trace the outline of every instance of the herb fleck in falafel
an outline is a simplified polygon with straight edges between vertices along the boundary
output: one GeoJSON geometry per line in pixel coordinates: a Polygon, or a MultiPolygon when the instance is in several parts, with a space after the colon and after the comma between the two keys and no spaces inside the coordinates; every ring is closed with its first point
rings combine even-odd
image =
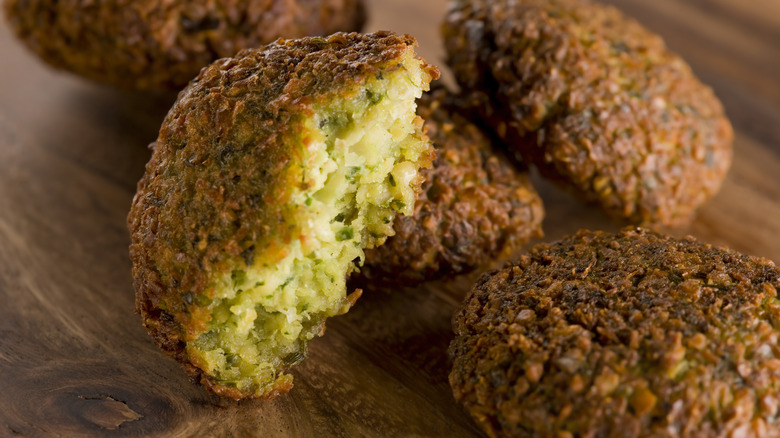
{"type": "Polygon", "coordinates": [[[384,32],[374,34],[347,34],[279,41],[259,49],[247,50],[209,66],[183,91],[163,123],[151,159],[142,178],[128,218],[137,309],[156,344],[183,364],[187,372],[217,394],[231,398],[266,397],[290,390],[292,379],[285,371],[305,358],[307,342],[324,331],[325,318],[346,312],[357,297],[346,295],[345,279],[366,248],[381,244],[392,232],[395,213],[410,214],[421,181],[417,169],[431,164],[433,151],[416,113],[415,101],[439,73],[414,55],[415,39],[384,32]]]}
{"type": "Polygon", "coordinates": [[[80,0],[5,0],[6,14],[12,27],[27,46],[53,67],[67,70],[96,81],[127,89],[178,91],[197,75],[199,70],[219,58],[232,56],[241,49],[257,47],[281,37],[295,38],[313,35],[327,35],[337,31],[360,31],[365,20],[362,0],[208,0],[204,1],[106,0],[87,2],[80,0]]]}
{"type": "Polygon", "coordinates": [[[455,396],[491,436],[772,436],[780,403],[780,352],[777,347],[780,324],[780,270],[770,261],[687,239],[671,238],[642,229],[626,229],[616,234],[584,231],[555,243],[538,245],[515,262],[482,277],[452,321],[456,336],[449,348],[455,364],[449,378],[455,396]]]}
{"type": "Polygon", "coordinates": [[[417,112],[425,120],[427,132],[438,153],[433,167],[422,171],[425,180],[411,216],[399,217],[394,224],[395,235],[383,245],[366,252],[366,261],[359,274],[354,274],[357,283],[369,287],[403,284],[410,285],[441,277],[469,272],[498,258],[507,256],[534,237],[541,237],[541,224],[544,213],[541,199],[531,184],[526,172],[520,171],[494,150],[491,139],[463,115],[455,98],[442,87],[422,97],[417,112]]]}
{"type": "Polygon", "coordinates": [[[673,226],[689,221],[697,208],[717,192],[731,162],[733,132],[721,105],[710,88],[702,84],[680,57],[670,52],[661,39],[611,7],[584,0],[455,0],[451,6],[444,28],[448,60],[461,87],[483,111],[483,115],[516,152],[538,167],[542,173],[605,209],[610,215],[636,223],[673,226]]]}

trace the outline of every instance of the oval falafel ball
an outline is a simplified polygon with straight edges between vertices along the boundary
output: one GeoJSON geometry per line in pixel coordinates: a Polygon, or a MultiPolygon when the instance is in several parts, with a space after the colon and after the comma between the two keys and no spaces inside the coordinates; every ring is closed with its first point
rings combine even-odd
{"type": "Polygon", "coordinates": [[[366,251],[365,265],[349,279],[365,287],[411,285],[446,276],[467,273],[500,257],[506,257],[533,238],[542,236],[541,224],[544,213],[542,201],[525,172],[515,167],[499,152],[493,149],[493,141],[463,114],[456,97],[442,87],[424,95],[418,106],[418,113],[425,121],[427,132],[436,150],[436,158],[432,167],[421,171],[425,181],[419,194],[412,215],[398,218],[393,225],[395,233],[384,245],[366,251]]]}
{"type": "Polygon", "coordinates": [[[271,42],[280,37],[291,38],[319,35],[328,35],[337,31],[360,31],[365,20],[363,0],[209,0],[205,1],[109,0],[87,2],[80,0],[5,0],[5,9],[10,25],[25,44],[51,66],[72,72],[95,81],[126,89],[179,91],[206,66],[216,59],[235,55],[241,49],[257,47],[271,42]]]}
{"type": "Polygon", "coordinates": [[[395,213],[410,214],[421,181],[417,169],[431,164],[433,151],[416,113],[416,100],[439,73],[415,55],[413,37],[383,32],[372,34],[347,34],[278,41],[261,48],[242,51],[236,57],[220,60],[205,69],[181,94],[164,121],[128,216],[137,310],[158,346],[183,364],[187,373],[214,393],[231,398],[268,397],[290,390],[293,378],[284,372],[305,358],[307,342],[323,333],[326,318],[346,312],[360,293],[348,296],[344,280],[363,256],[363,248],[379,245],[391,234],[395,213]]]}
{"type": "Polygon", "coordinates": [[[773,436],[780,399],[780,351],[778,347],[780,270],[771,261],[700,243],[691,238],[676,239],[638,228],[613,233],[583,231],[552,244],[541,244],[502,269],[483,276],[452,320],[456,336],[448,350],[455,363],[449,378],[455,396],[490,436],[633,436],[773,436]]]}
{"type": "Polygon", "coordinates": [[[731,163],[733,131],[720,103],[710,88],[701,83],[681,58],[667,49],[662,39],[614,8],[585,0],[454,0],[443,28],[449,61],[460,86],[513,151],[537,166],[542,174],[599,206],[618,219],[651,225],[676,226],[690,221],[696,209],[717,192],[731,163]]]}

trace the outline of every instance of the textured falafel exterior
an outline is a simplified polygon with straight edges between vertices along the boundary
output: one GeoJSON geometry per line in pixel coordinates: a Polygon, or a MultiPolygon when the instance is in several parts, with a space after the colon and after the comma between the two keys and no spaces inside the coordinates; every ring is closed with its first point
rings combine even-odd
{"type": "Polygon", "coordinates": [[[257,47],[271,42],[280,37],[295,38],[313,35],[328,35],[337,31],[360,31],[365,20],[363,0],[216,0],[198,1],[122,0],[93,1],[73,0],[5,0],[5,11],[12,28],[25,44],[51,66],[69,71],[93,80],[126,89],[179,91],[204,67],[219,58],[232,56],[242,49],[257,47]]]}
{"type": "Polygon", "coordinates": [[[777,347],[780,324],[780,270],[770,261],[698,242],[691,238],[676,239],[638,228],[612,233],[584,231],[551,244],[541,244],[506,267],[483,276],[452,320],[456,336],[449,348],[454,363],[450,378],[454,395],[491,436],[777,436],[776,418],[780,401],[780,352],[777,347]]]}
{"type": "Polygon", "coordinates": [[[165,119],[128,216],[137,311],[157,344],[184,365],[188,374],[215,393],[232,398],[267,397],[290,390],[292,378],[283,371],[304,359],[306,343],[324,331],[325,318],[345,312],[356,298],[346,296],[345,278],[364,247],[379,244],[392,232],[392,220],[397,210],[409,214],[421,182],[416,168],[430,165],[434,153],[422,131],[422,120],[416,116],[414,102],[438,72],[414,56],[415,39],[381,31],[374,34],[346,34],[279,41],[259,49],[246,50],[210,65],[183,91],[165,119]]]}
{"type": "Polygon", "coordinates": [[[544,214],[542,200],[532,185],[526,172],[512,165],[493,145],[493,140],[469,119],[454,95],[440,87],[424,95],[418,106],[418,113],[425,121],[427,132],[436,150],[436,158],[432,167],[421,171],[425,180],[416,202],[413,215],[396,218],[394,225],[395,234],[383,245],[366,251],[365,265],[352,278],[365,287],[377,287],[415,284],[446,276],[466,273],[509,255],[533,238],[542,236],[541,224],[544,214]]]}
{"type": "Polygon", "coordinates": [[[614,8],[585,0],[453,0],[443,28],[448,60],[462,89],[513,151],[538,167],[541,173],[601,207],[612,216],[635,223],[672,226],[690,221],[696,209],[717,192],[731,163],[733,133],[722,106],[710,88],[702,84],[679,56],[671,52],[660,38],[614,8]]]}

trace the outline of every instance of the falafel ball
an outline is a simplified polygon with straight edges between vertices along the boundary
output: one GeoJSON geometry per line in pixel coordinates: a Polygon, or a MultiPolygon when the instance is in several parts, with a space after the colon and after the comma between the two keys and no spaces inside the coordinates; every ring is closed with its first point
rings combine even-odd
{"type": "Polygon", "coordinates": [[[516,168],[499,152],[494,151],[492,140],[463,114],[456,97],[441,87],[423,96],[418,107],[418,113],[425,121],[427,132],[436,150],[436,158],[432,168],[422,170],[425,181],[416,201],[413,216],[399,217],[394,224],[395,235],[382,246],[366,251],[365,265],[351,279],[365,287],[411,285],[446,276],[469,272],[498,258],[507,256],[534,237],[542,237],[541,224],[544,213],[542,200],[530,182],[527,173],[516,168]]]}
{"type": "Polygon", "coordinates": [[[278,41],[258,49],[250,49],[206,67],[181,94],[164,121],[128,216],[137,310],[158,346],[183,364],[187,373],[214,393],[231,398],[269,397],[290,390],[293,378],[284,372],[305,358],[307,342],[323,333],[326,318],[346,312],[360,293],[348,296],[344,280],[363,256],[363,248],[379,245],[392,233],[395,213],[410,214],[421,182],[417,169],[431,164],[433,151],[416,113],[416,100],[439,73],[415,55],[413,37],[384,32],[372,34],[347,34],[278,41]]]}
{"type": "Polygon", "coordinates": [[[449,379],[455,396],[490,436],[633,436],[773,436],[780,399],[780,351],[778,347],[780,270],[771,261],[700,243],[691,238],[676,239],[638,228],[612,233],[583,231],[552,244],[540,244],[515,262],[482,277],[452,320],[456,336],[448,350],[455,362],[449,379]]]}
{"type": "Polygon", "coordinates": [[[124,89],[178,91],[197,75],[199,70],[219,58],[232,56],[242,49],[257,47],[271,42],[280,37],[295,38],[312,35],[328,35],[337,31],[360,31],[365,21],[363,0],[209,0],[205,1],[119,0],[86,1],[80,0],[5,0],[5,11],[12,28],[25,44],[51,66],[72,72],[92,80],[124,89]]]}
{"type": "Polygon", "coordinates": [[[634,223],[675,227],[690,221],[696,209],[717,192],[731,163],[733,132],[722,106],[710,88],[701,83],[681,58],[667,49],[662,39],[612,7],[585,0],[453,0],[443,28],[449,62],[460,86],[513,151],[537,166],[542,174],[601,207],[611,216],[634,223]]]}

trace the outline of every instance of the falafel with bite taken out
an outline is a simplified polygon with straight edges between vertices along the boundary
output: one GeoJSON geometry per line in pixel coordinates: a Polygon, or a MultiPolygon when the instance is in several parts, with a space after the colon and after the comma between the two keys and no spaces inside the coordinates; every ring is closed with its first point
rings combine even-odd
{"type": "Polygon", "coordinates": [[[285,371],[305,358],[307,342],[323,333],[326,318],[346,312],[360,293],[348,296],[345,279],[363,257],[363,249],[379,245],[392,233],[396,213],[410,214],[421,182],[417,169],[430,165],[434,152],[422,129],[415,102],[439,72],[414,54],[415,38],[384,32],[369,34],[343,34],[280,41],[218,61],[205,69],[181,94],[164,121],[128,216],[137,310],[156,344],[183,364],[187,373],[214,393],[235,399],[272,396],[290,390],[293,378],[285,371]]]}

